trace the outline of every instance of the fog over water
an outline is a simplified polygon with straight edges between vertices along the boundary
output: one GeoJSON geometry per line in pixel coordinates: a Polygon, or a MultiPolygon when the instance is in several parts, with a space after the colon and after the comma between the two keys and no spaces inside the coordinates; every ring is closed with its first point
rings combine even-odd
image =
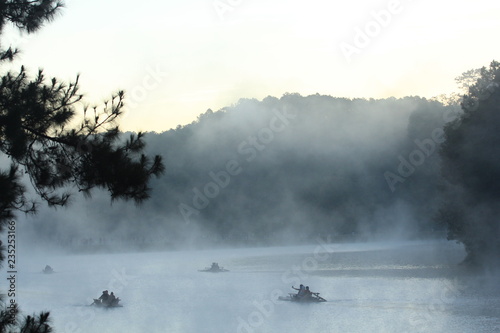
{"type": "Polygon", "coordinates": [[[0,86],[0,333],[13,326],[12,333],[176,332],[183,333],[500,333],[500,62],[489,58],[500,52],[498,41],[500,3],[489,0],[469,1],[287,1],[123,1],[7,0],[0,3],[0,62],[3,67],[0,86]],[[119,307],[95,301],[108,290],[120,298],[119,307]],[[299,298],[296,287],[309,286],[314,296],[299,298]],[[216,263],[225,269],[215,273],[207,268],[216,263]]]}
{"type": "Polygon", "coordinates": [[[440,241],[415,241],[352,243],[335,244],[318,240],[315,244],[301,246],[131,253],[66,255],[53,252],[33,252],[26,243],[20,249],[18,271],[18,295],[22,310],[27,314],[45,309],[51,311],[56,332],[356,332],[498,332],[500,323],[500,290],[497,279],[488,273],[472,274],[457,264],[466,256],[462,246],[452,242],[440,241]],[[324,303],[300,304],[276,300],[279,295],[286,295],[301,283],[308,286],[328,301],[324,303]],[[105,289],[115,292],[122,300],[123,308],[103,309],[88,306],[105,289]],[[230,271],[223,273],[198,272],[215,261],[230,271]],[[56,273],[46,275],[41,272],[46,264],[52,265],[56,273]]]}
{"type": "Polygon", "coordinates": [[[24,314],[50,311],[56,332],[419,332],[500,332],[500,294],[497,270],[477,271],[460,264],[467,255],[462,244],[446,241],[446,227],[435,218],[443,198],[439,148],[442,142],[443,126],[456,118],[460,111],[458,107],[416,97],[397,99],[349,99],[318,95],[285,94],[280,98],[268,97],[261,101],[244,100],[216,112],[209,110],[191,124],[161,133],[146,134],[147,154],[162,154],[167,174],[151,183],[151,199],[140,206],[120,201],[110,202],[108,192],[96,190],[89,199],[75,193],[68,207],[54,210],[41,205],[37,216],[20,216],[15,223],[19,247],[18,260],[17,300],[24,314]],[[307,285],[326,299],[325,303],[299,304],[277,300],[301,284],[307,285]],[[105,310],[89,306],[106,289],[115,292],[122,300],[123,307],[105,310]],[[213,274],[197,271],[217,262],[230,272],[213,274]],[[41,274],[46,264],[55,269],[55,274],[41,274]]]}

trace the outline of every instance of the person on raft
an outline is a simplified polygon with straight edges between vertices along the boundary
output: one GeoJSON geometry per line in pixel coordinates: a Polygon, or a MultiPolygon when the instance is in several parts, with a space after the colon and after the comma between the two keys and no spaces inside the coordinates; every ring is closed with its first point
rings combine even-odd
{"type": "Polygon", "coordinates": [[[303,284],[300,284],[299,288],[295,288],[294,286],[291,287],[299,292],[294,296],[299,297],[303,297],[305,293],[305,289],[306,290],[303,284]]]}
{"type": "Polygon", "coordinates": [[[108,292],[108,290],[105,290],[101,293],[103,294],[98,298],[101,302],[103,304],[108,304],[109,300],[110,300],[110,296],[108,292]]]}

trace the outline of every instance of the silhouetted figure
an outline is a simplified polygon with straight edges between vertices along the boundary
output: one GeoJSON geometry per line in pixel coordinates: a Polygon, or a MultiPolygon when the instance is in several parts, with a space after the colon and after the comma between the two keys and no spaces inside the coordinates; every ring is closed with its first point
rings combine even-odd
{"type": "Polygon", "coordinates": [[[118,299],[117,296],[116,298],[113,292],[111,292],[111,294],[109,296],[108,300],[108,304],[111,306],[115,305],[115,301],[116,303],[118,299]]]}
{"type": "Polygon", "coordinates": [[[312,297],[312,293],[309,288],[309,286],[306,286],[303,294],[303,297],[312,297]]]}
{"type": "Polygon", "coordinates": [[[298,294],[297,292],[296,297],[303,297],[305,293],[305,289],[306,290],[303,284],[300,284],[299,288],[296,288],[292,286],[292,288],[298,291],[298,294]]]}
{"type": "Polygon", "coordinates": [[[99,298],[98,300],[100,300],[101,304],[106,305],[108,304],[110,297],[109,292],[108,294],[108,290],[105,290],[99,298]]]}
{"type": "Polygon", "coordinates": [[[53,273],[53,270],[51,266],[47,265],[46,265],[43,271],[44,273],[48,274],[53,273]]]}

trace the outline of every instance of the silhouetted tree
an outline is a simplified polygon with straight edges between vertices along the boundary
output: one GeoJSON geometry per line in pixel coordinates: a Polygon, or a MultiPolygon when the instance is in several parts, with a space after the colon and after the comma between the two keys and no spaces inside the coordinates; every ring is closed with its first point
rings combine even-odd
{"type": "Polygon", "coordinates": [[[478,264],[484,264],[491,259],[498,261],[500,257],[500,242],[498,238],[500,234],[500,211],[498,204],[500,196],[500,62],[493,61],[488,68],[482,68],[474,84],[470,85],[468,94],[463,97],[462,106],[463,114],[456,120],[445,127],[445,134],[446,140],[443,144],[441,151],[443,176],[451,183],[447,197],[447,201],[441,210],[440,217],[448,226],[448,238],[457,240],[463,243],[468,253],[467,262],[478,264]]]}
{"type": "MultiPolygon", "coordinates": [[[[125,141],[120,140],[120,132],[115,120],[122,114],[124,93],[120,91],[101,107],[83,108],[83,117],[78,126],[74,125],[78,106],[83,97],[78,91],[78,79],[66,85],[55,78],[47,80],[40,70],[34,79],[29,77],[22,66],[18,73],[8,72],[0,77],[0,152],[6,155],[11,163],[10,170],[0,172],[0,232],[4,230],[8,220],[13,218],[16,211],[35,212],[36,204],[34,200],[27,198],[22,176],[26,174],[37,194],[51,206],[62,206],[68,202],[70,188],[75,187],[86,195],[95,187],[108,189],[112,199],[132,199],[139,203],[148,198],[150,191],[148,184],[152,176],[158,176],[165,170],[159,155],[151,159],[142,153],[145,146],[141,132],[125,141]]],[[[62,1],[50,0],[0,0],[0,31],[9,22],[25,33],[33,32],[52,19],[63,5],[62,1]]],[[[0,332],[17,329],[21,332],[50,332],[49,315],[46,311],[37,316],[28,316],[12,325],[8,325],[10,312],[3,309],[0,313],[0,332]]],[[[11,61],[19,51],[10,47],[0,50],[0,64],[11,61]]],[[[2,253],[0,260],[5,260],[2,253]]]]}

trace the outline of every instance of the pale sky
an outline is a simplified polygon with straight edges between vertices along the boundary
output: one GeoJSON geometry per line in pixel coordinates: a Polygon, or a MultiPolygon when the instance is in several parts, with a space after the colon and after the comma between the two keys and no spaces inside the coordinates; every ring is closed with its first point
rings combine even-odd
{"type": "Polygon", "coordinates": [[[55,76],[68,82],[81,73],[81,88],[90,104],[97,104],[119,90],[125,90],[127,96],[125,114],[120,122],[122,130],[162,132],[191,122],[208,109],[216,110],[235,103],[241,98],[255,98],[260,100],[270,95],[280,98],[286,92],[306,95],[318,93],[338,97],[355,97],[376,98],[414,96],[429,97],[458,90],[454,78],[467,70],[489,65],[492,59],[499,60],[500,2],[492,0],[461,1],[399,0],[310,1],[244,0],[180,0],[174,1],[66,0],[66,6],[58,17],[33,36],[4,36],[1,44],[9,43],[22,49],[22,54],[14,64],[17,68],[23,63],[34,75],[39,68],[43,68],[47,77],[55,76]]]}

